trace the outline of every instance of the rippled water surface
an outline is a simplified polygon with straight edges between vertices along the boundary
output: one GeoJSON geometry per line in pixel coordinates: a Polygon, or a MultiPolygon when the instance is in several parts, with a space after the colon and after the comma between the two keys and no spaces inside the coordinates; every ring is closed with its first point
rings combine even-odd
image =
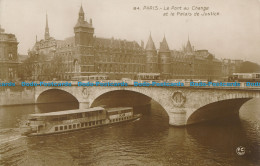
{"type": "Polygon", "coordinates": [[[18,127],[20,121],[26,118],[26,115],[36,112],[44,112],[76,108],[77,103],[34,105],[5,107],[0,107],[0,165],[44,166],[91,165],[107,165],[111,166],[122,165],[151,165],[158,166],[171,165],[175,166],[182,165],[194,166],[198,165],[213,166],[227,166],[232,165],[237,166],[260,165],[260,107],[259,100],[251,100],[244,105],[240,111],[240,118],[228,118],[216,121],[185,127],[172,127],[168,125],[168,116],[160,106],[152,102],[151,111],[137,110],[145,114],[140,120],[110,127],[105,127],[64,134],[35,137],[29,138],[20,136],[18,127]],[[236,155],[236,148],[240,146],[246,147],[246,154],[242,156],[236,155]]]}

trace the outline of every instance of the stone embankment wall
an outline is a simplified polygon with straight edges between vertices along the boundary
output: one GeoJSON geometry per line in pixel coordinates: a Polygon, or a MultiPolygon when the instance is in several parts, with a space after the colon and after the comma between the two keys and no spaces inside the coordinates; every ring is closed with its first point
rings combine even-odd
{"type": "Polygon", "coordinates": [[[28,88],[24,87],[20,87],[16,86],[14,87],[0,87],[0,106],[18,105],[29,104],[34,104],[35,102],[35,92],[34,88],[30,87],[28,88]]]}

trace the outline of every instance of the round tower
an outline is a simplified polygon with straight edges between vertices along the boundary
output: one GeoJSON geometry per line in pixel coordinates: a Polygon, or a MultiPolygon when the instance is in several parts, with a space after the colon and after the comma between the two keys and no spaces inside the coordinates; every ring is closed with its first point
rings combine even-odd
{"type": "Polygon", "coordinates": [[[145,72],[148,73],[158,73],[158,57],[157,53],[156,48],[152,39],[151,34],[151,32],[147,42],[145,50],[146,52],[146,59],[145,72]]]}
{"type": "Polygon", "coordinates": [[[164,40],[160,43],[159,56],[159,70],[161,74],[161,78],[165,79],[169,79],[170,78],[171,68],[171,55],[170,57],[171,53],[169,47],[166,40],[165,35],[163,39],[164,40]]]}

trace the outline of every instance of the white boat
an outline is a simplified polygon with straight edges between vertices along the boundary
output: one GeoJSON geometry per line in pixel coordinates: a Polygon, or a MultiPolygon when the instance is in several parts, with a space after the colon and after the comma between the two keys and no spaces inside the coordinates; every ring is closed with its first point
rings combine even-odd
{"type": "Polygon", "coordinates": [[[102,126],[114,124],[122,122],[134,120],[140,118],[141,114],[133,115],[133,107],[122,107],[110,108],[106,109],[102,107],[93,107],[95,108],[84,109],[70,110],[54,112],[34,114],[30,114],[28,119],[25,124],[21,126],[22,135],[32,136],[61,133],[73,131],[77,130],[86,129],[102,126]]]}

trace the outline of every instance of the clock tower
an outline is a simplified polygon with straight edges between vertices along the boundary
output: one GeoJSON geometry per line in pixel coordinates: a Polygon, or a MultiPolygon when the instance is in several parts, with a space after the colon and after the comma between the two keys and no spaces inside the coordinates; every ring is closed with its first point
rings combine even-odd
{"type": "Polygon", "coordinates": [[[92,21],[91,18],[89,22],[88,23],[85,19],[85,14],[83,10],[82,6],[81,6],[78,17],[78,19],[77,23],[74,28],[75,38],[75,42],[76,46],[92,46],[93,44],[93,39],[94,29],[92,25],[92,21]]]}

